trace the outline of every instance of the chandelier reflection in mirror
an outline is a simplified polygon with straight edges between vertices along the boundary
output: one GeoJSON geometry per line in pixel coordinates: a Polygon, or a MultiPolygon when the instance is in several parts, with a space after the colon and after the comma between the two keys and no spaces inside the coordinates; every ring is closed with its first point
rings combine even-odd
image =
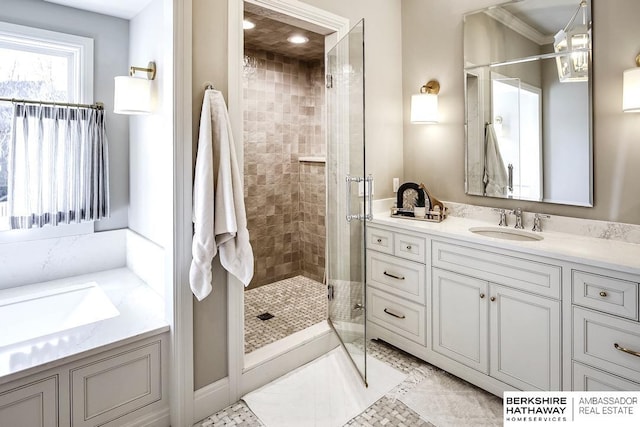
{"type": "Polygon", "coordinates": [[[589,51],[591,43],[591,35],[590,22],[587,21],[587,0],[582,0],[579,5],[576,11],[565,27],[559,31],[554,37],[554,49],[556,53],[564,54],[556,57],[557,68],[560,82],[565,82],[588,81],[588,73],[589,51]],[[578,15],[581,15],[581,21],[576,21],[578,15]]]}
{"type": "Polygon", "coordinates": [[[255,74],[260,65],[259,61],[256,57],[248,55],[244,55],[243,60],[243,72],[244,76],[248,78],[252,78],[255,74]]]}

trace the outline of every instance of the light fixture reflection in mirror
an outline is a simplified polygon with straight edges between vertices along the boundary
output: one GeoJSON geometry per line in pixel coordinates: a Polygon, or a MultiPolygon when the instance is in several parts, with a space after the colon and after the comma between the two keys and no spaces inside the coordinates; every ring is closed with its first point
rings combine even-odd
{"type": "Polygon", "coordinates": [[[560,82],[588,81],[588,64],[589,54],[588,50],[591,45],[591,37],[589,24],[587,18],[587,4],[586,0],[582,0],[579,5],[576,11],[565,27],[556,33],[554,37],[554,49],[556,53],[565,53],[556,57],[556,61],[558,70],[558,75],[560,82]],[[577,16],[580,16],[580,22],[576,23],[577,16]]]}
{"type": "Polygon", "coordinates": [[[636,68],[626,70],[623,74],[623,112],[640,112],[640,54],[638,54],[636,58],[636,68]]]}

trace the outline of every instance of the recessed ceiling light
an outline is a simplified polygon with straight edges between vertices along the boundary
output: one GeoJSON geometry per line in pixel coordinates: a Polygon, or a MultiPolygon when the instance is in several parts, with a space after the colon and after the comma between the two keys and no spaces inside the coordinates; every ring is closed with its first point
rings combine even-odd
{"type": "Polygon", "coordinates": [[[255,26],[256,25],[252,22],[247,20],[243,20],[243,28],[244,30],[253,29],[255,26]]]}
{"type": "Polygon", "coordinates": [[[308,42],[309,41],[308,37],[307,37],[300,35],[291,35],[287,40],[292,43],[297,44],[303,44],[308,42]]]}

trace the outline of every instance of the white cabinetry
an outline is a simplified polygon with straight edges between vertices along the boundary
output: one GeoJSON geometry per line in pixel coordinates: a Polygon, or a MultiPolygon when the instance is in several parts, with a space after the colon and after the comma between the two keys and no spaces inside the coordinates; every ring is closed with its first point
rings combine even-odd
{"type": "Polygon", "coordinates": [[[166,333],[135,342],[103,352],[98,352],[51,369],[0,386],[0,426],[25,426],[44,427],[65,426],[78,427],[101,426],[121,426],[144,420],[143,424],[163,425],[168,413],[168,401],[163,395],[162,372],[168,368],[161,365],[163,348],[166,344],[166,333]]]}
{"type": "Polygon", "coordinates": [[[575,266],[571,274],[572,296],[572,371],[573,389],[581,391],[640,390],[640,324],[638,320],[638,276],[584,266],[575,266]]]}
{"type": "Polygon", "coordinates": [[[32,380],[24,384],[13,384],[11,388],[4,387],[0,387],[0,425],[5,426],[54,427],[58,427],[58,400],[57,396],[58,388],[58,376],[54,375],[49,377],[37,380],[32,380]]]}
{"type": "Polygon", "coordinates": [[[488,307],[487,302],[488,282],[447,271],[434,268],[432,272],[433,312],[433,350],[441,354],[479,371],[488,373],[488,307]]]}
{"type": "Polygon", "coordinates": [[[558,390],[560,385],[560,303],[556,301],[460,274],[433,268],[432,290],[433,294],[433,350],[454,360],[519,389],[530,390],[558,390]]]}
{"type": "Polygon", "coordinates": [[[367,318],[369,322],[369,337],[378,337],[421,356],[426,344],[425,269],[426,247],[425,238],[372,227],[367,227],[367,318]]]}
{"type": "MultiPolygon", "coordinates": [[[[367,230],[367,313],[369,337],[382,339],[497,395],[506,390],[572,390],[581,391],[640,390],[640,269],[627,260],[618,267],[615,261],[594,255],[594,263],[587,257],[582,260],[573,247],[556,250],[551,244],[551,235],[545,237],[546,246],[518,245],[512,250],[493,238],[479,244],[477,238],[465,235],[459,223],[453,224],[449,234],[445,223],[432,228],[404,220],[401,227],[382,221],[367,230]]],[[[590,240],[586,254],[600,247],[600,242],[590,240]]],[[[615,241],[602,244],[606,249],[616,245],[615,241]]],[[[565,241],[557,240],[559,246],[566,245],[565,241]]]]}

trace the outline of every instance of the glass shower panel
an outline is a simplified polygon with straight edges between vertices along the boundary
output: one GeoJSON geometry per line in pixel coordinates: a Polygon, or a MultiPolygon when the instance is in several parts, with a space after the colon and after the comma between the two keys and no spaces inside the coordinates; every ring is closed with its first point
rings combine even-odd
{"type": "Polygon", "coordinates": [[[364,21],[360,21],[327,55],[327,102],[328,124],[327,177],[327,281],[329,293],[329,320],[366,384],[365,293],[365,224],[369,214],[366,201],[371,180],[366,174],[364,156],[365,146],[364,123],[364,21]]]}

